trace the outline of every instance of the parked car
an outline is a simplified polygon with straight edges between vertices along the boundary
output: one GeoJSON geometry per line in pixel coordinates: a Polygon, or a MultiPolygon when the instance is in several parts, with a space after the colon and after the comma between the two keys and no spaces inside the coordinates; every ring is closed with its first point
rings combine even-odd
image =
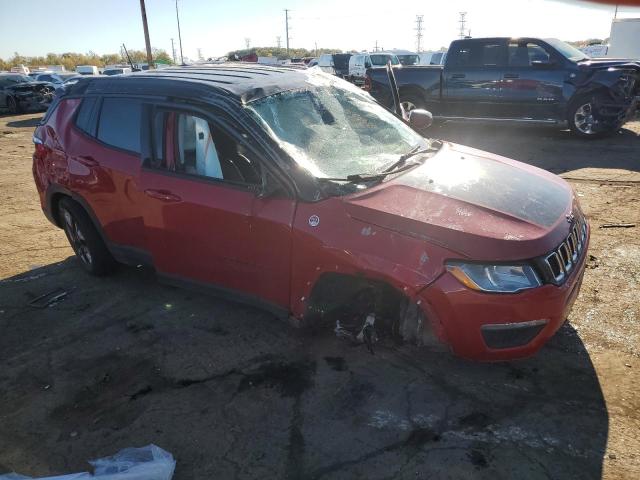
{"type": "Polygon", "coordinates": [[[103,75],[110,76],[127,74],[132,72],[132,69],[129,67],[118,67],[116,68],[105,68],[102,73],[103,75]]]}
{"type": "Polygon", "coordinates": [[[326,73],[337,76],[340,78],[345,78],[349,73],[349,65],[351,54],[322,54],[318,59],[318,65],[320,69],[326,73]]]}
{"type": "MultiPolygon", "coordinates": [[[[478,38],[453,41],[444,66],[418,66],[398,68],[396,73],[401,99],[406,109],[427,108],[437,119],[452,120],[506,121],[545,124],[568,125],[574,134],[581,137],[596,137],[613,132],[636,114],[640,92],[640,62],[629,60],[591,59],[577,49],[557,39],[515,38],[478,38]]],[[[392,96],[385,69],[372,68],[367,72],[368,80],[366,86],[374,97],[387,106],[391,105],[392,96]]]]}
{"type": "Polygon", "coordinates": [[[440,65],[444,64],[446,57],[446,52],[426,52],[424,53],[420,53],[417,65],[440,65]]]}
{"type": "Polygon", "coordinates": [[[386,52],[381,53],[388,53],[394,55],[396,55],[401,65],[414,65],[419,64],[420,56],[418,53],[407,50],[394,49],[394,50],[386,52]]]}
{"type": "Polygon", "coordinates": [[[82,79],[59,94],[34,134],[33,174],[43,210],[50,221],[64,230],[83,268],[96,275],[108,273],[117,261],[134,265],[152,265],[160,277],[175,285],[188,285],[257,304],[289,319],[334,328],[336,320],[362,328],[366,324],[413,341],[442,341],[459,355],[476,360],[501,360],[532,355],[563,325],[581,285],[590,230],[571,186],[562,178],[534,167],[468,147],[422,137],[428,113],[414,109],[406,121],[382,107],[360,88],[315,69],[290,69],[242,64],[222,64],[137,73],[122,77],[82,79]]]}
{"type": "Polygon", "coordinates": [[[359,84],[363,84],[365,79],[366,72],[368,68],[379,67],[384,67],[389,61],[393,65],[401,65],[398,57],[394,54],[378,52],[380,53],[362,53],[353,55],[349,61],[349,74],[348,78],[352,83],[359,84]]]}
{"type": "Polygon", "coordinates": [[[59,88],[68,80],[75,78],[79,78],[81,76],[78,74],[73,72],[65,73],[67,72],[61,73],[63,72],[56,73],[49,72],[36,75],[35,80],[40,81],[48,82],[53,85],[55,89],[59,88]]]}
{"type": "Polygon", "coordinates": [[[4,109],[14,114],[29,111],[41,111],[46,110],[51,103],[54,95],[54,88],[49,82],[38,82],[26,75],[10,73],[8,74],[0,74],[0,110],[4,109]]]}
{"type": "Polygon", "coordinates": [[[76,73],[82,75],[99,75],[99,70],[97,66],[89,65],[82,65],[76,67],[76,73]]]}

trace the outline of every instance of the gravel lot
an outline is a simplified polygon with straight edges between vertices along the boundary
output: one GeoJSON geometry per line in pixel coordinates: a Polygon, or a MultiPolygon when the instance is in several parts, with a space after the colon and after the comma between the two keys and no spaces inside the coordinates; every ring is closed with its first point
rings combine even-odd
{"type": "Polygon", "coordinates": [[[294,329],[265,312],[221,299],[160,285],[150,270],[122,267],[113,277],[98,279],[85,275],[73,257],[63,232],[50,225],[41,212],[31,174],[32,132],[39,115],[0,116],[0,394],[0,473],[14,470],[34,477],[86,470],[86,460],[109,455],[124,447],[153,443],[173,453],[177,460],[176,479],[277,478],[301,479],[466,478],[575,478],[640,479],[640,302],[640,122],[632,123],[613,138],[582,142],[554,129],[449,125],[434,128],[433,135],[519,159],[560,174],[572,182],[592,225],[591,255],[581,292],[568,323],[535,358],[512,363],[473,364],[442,353],[382,341],[374,356],[333,336],[332,332],[310,334],[294,329]],[[59,286],[69,292],[64,300],[46,309],[31,308],[28,301],[59,286]],[[637,223],[635,228],[600,229],[603,223],[637,223]]]}

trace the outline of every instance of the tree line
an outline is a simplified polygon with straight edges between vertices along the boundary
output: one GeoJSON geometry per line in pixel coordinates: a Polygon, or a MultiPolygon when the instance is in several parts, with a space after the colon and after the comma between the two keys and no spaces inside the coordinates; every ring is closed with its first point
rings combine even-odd
{"type": "Polygon", "coordinates": [[[325,48],[316,49],[294,48],[290,48],[288,52],[286,48],[270,47],[253,47],[248,49],[243,49],[232,51],[227,54],[228,58],[241,57],[254,54],[260,57],[276,57],[281,59],[311,57],[315,57],[325,53],[342,53],[343,51],[339,49],[325,48]]]}
{"type": "MultiPolygon", "coordinates": [[[[43,67],[51,65],[63,65],[66,70],[74,71],[77,65],[94,65],[100,67],[108,65],[128,63],[128,59],[124,56],[124,52],[99,55],[92,51],[86,53],[80,53],[68,52],[60,54],[53,53],[49,53],[45,56],[25,56],[21,55],[17,52],[10,58],[6,60],[0,58],[0,70],[10,70],[11,67],[21,65],[32,67],[43,67]]],[[[164,49],[152,48],[152,55],[154,62],[167,63],[173,63],[172,59],[164,49]]],[[[128,50],[129,55],[133,63],[146,63],[147,60],[146,51],[140,50],[128,50]]]]}

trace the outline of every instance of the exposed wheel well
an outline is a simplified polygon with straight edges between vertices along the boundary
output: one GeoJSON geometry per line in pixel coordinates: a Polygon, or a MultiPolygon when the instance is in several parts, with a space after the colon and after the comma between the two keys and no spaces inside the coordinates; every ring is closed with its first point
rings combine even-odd
{"type": "Polygon", "coordinates": [[[311,326],[333,324],[338,320],[350,319],[360,316],[364,316],[374,312],[378,321],[376,325],[391,330],[406,307],[409,300],[405,295],[386,282],[359,276],[329,272],[322,275],[313,287],[307,306],[306,319],[306,324],[311,326]]]}
{"type": "Polygon", "coordinates": [[[61,219],[59,215],[59,203],[63,198],[67,198],[72,199],[69,195],[61,192],[57,192],[52,195],[50,201],[50,209],[51,215],[55,222],[58,227],[62,228],[61,219]]]}

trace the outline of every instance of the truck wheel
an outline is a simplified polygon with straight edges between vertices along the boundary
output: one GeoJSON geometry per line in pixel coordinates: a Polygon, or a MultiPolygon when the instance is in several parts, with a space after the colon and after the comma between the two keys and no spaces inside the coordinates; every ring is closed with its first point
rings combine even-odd
{"type": "Polygon", "coordinates": [[[617,126],[609,124],[598,117],[596,110],[598,103],[604,100],[603,95],[596,94],[594,95],[584,95],[579,97],[572,101],[568,110],[568,124],[573,134],[582,138],[600,138],[613,133],[617,130],[617,126]]]}
{"type": "Polygon", "coordinates": [[[8,110],[10,114],[15,114],[19,113],[19,108],[17,102],[14,98],[9,96],[8,98],[7,96],[7,104],[8,110]]]}
{"type": "Polygon", "coordinates": [[[84,269],[89,273],[97,276],[101,276],[109,273],[114,270],[116,263],[94,226],[88,215],[80,205],[68,198],[63,198],[59,204],[59,218],[68,240],[81,264],[84,269]]]}
{"type": "Polygon", "coordinates": [[[410,111],[418,108],[422,108],[422,101],[414,95],[406,95],[401,98],[401,105],[404,111],[408,113],[410,111]]]}

